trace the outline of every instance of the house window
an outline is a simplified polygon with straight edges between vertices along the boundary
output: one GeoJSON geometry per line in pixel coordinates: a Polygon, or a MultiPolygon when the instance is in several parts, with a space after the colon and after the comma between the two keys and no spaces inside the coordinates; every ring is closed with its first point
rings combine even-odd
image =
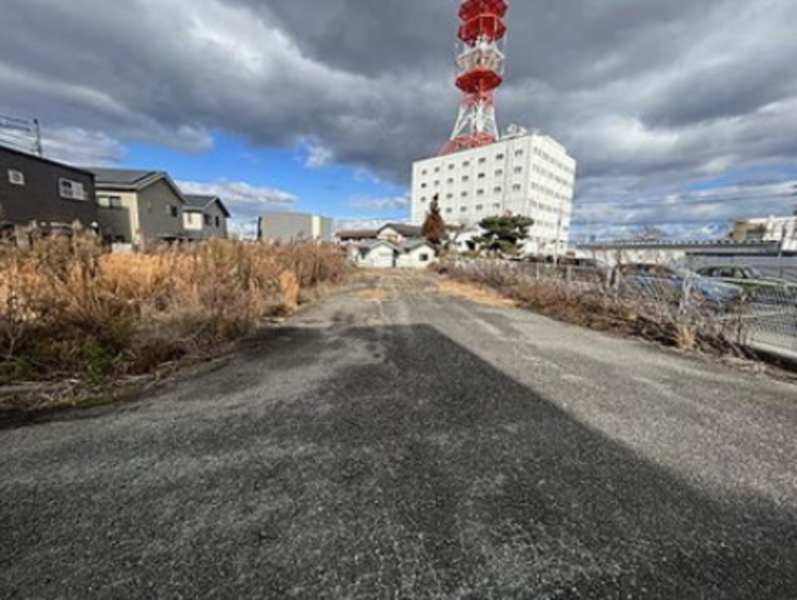
{"type": "Polygon", "coordinates": [[[221,226],[221,220],[219,216],[216,216],[214,219],[215,223],[215,227],[218,228],[221,226]]]}
{"type": "Polygon", "coordinates": [[[165,212],[168,217],[175,218],[179,217],[179,210],[177,206],[172,204],[166,204],[165,208],[165,212]]]}
{"type": "Polygon", "coordinates": [[[204,219],[204,225],[209,226],[211,226],[213,223],[211,215],[205,214],[203,215],[204,219]]]}
{"type": "Polygon", "coordinates": [[[23,172],[17,170],[9,169],[8,174],[9,182],[14,185],[21,186],[25,186],[25,177],[23,172]]]}
{"type": "Polygon", "coordinates": [[[122,200],[121,196],[98,195],[97,198],[97,205],[102,208],[113,209],[123,209],[122,200]]]}
{"type": "Polygon", "coordinates": [[[59,193],[61,198],[74,200],[85,201],[87,197],[84,185],[82,183],[62,178],[59,181],[59,193]]]}
{"type": "Polygon", "coordinates": [[[420,262],[429,262],[430,258],[428,254],[424,253],[422,254],[420,254],[419,257],[420,262]]]}

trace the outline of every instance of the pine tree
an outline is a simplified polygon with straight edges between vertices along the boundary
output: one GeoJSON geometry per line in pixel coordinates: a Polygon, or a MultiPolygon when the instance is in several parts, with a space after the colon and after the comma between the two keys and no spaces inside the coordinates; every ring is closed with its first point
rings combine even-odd
{"type": "Polygon", "coordinates": [[[515,254],[519,251],[522,244],[528,237],[528,230],[534,223],[534,219],[516,215],[514,216],[496,216],[483,219],[479,225],[484,232],[476,241],[485,250],[509,254],[515,254]]]}

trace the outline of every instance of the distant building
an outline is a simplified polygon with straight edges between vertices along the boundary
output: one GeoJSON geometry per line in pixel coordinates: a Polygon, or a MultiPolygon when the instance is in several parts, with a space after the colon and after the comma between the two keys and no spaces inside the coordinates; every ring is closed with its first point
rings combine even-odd
{"type": "Polygon", "coordinates": [[[777,242],[753,241],[737,241],[726,239],[706,241],[616,241],[594,242],[576,245],[577,256],[595,259],[602,263],[614,266],[622,264],[641,263],[666,264],[677,262],[689,262],[689,258],[702,257],[717,261],[742,256],[776,256],[781,248],[777,242]]]}
{"type": "Polygon", "coordinates": [[[377,232],[378,239],[389,241],[395,244],[401,244],[407,240],[418,239],[422,237],[421,233],[422,227],[418,225],[413,225],[401,223],[388,223],[380,228],[377,232]]]}
{"type": "Polygon", "coordinates": [[[188,238],[193,240],[224,239],[228,238],[228,230],[227,221],[231,215],[221,199],[217,196],[207,195],[190,195],[185,195],[186,203],[183,210],[185,231],[188,238]]]}
{"type": "Polygon", "coordinates": [[[337,233],[336,236],[341,244],[360,243],[366,241],[378,239],[378,230],[350,230],[348,231],[342,231],[337,233]]]}
{"type": "Polygon", "coordinates": [[[576,172],[576,162],[562,145],[551,137],[519,129],[497,143],[419,161],[413,164],[412,203],[412,222],[417,225],[422,224],[436,195],[446,223],[470,227],[487,217],[509,213],[534,218],[535,225],[530,229],[526,252],[551,255],[565,252],[570,235],[576,172]]]}
{"type": "Polygon", "coordinates": [[[101,232],[111,241],[133,244],[140,248],[146,248],[160,242],[186,239],[183,211],[187,204],[186,198],[167,173],[159,171],[93,168],[96,177],[97,199],[101,232]]]}
{"type": "Polygon", "coordinates": [[[355,248],[351,257],[359,267],[382,269],[403,268],[422,269],[433,263],[436,259],[436,252],[434,247],[425,240],[417,239],[409,239],[399,243],[395,243],[382,239],[378,239],[364,242],[355,248]]]}
{"type": "Polygon", "coordinates": [[[743,242],[747,241],[776,242],[780,245],[781,250],[787,252],[797,252],[797,214],[792,216],[749,219],[736,222],[731,237],[734,241],[743,242]]]}
{"type": "Polygon", "coordinates": [[[258,225],[258,238],[263,240],[284,242],[307,241],[333,242],[333,219],[310,214],[296,213],[271,213],[260,218],[258,225]]]}
{"type": "Polygon", "coordinates": [[[34,222],[47,227],[70,227],[76,221],[86,227],[96,226],[98,219],[98,211],[95,199],[95,177],[91,172],[10,148],[0,146],[0,223],[10,228],[27,226],[34,222]]]}

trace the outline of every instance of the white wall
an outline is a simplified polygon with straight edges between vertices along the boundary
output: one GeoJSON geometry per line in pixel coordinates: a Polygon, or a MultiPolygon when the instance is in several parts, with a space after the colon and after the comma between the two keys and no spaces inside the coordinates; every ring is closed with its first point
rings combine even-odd
{"type": "Polygon", "coordinates": [[[436,257],[435,250],[431,246],[423,245],[401,255],[398,260],[397,267],[404,268],[423,269],[436,262],[436,257]]]}

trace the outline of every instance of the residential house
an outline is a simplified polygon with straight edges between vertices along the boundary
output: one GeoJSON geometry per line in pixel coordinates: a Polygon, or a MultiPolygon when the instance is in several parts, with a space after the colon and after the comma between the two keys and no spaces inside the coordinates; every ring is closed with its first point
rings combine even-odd
{"type": "Polygon", "coordinates": [[[97,226],[98,212],[95,200],[95,178],[91,172],[0,145],[0,223],[7,229],[29,226],[34,222],[40,226],[71,228],[73,223],[78,222],[87,228],[97,226]]]}
{"type": "Polygon", "coordinates": [[[227,221],[231,215],[227,208],[219,197],[208,195],[185,195],[186,203],[183,210],[184,220],[184,227],[187,237],[192,240],[223,239],[228,237],[227,221]]]}
{"type": "Polygon", "coordinates": [[[333,219],[310,214],[296,213],[271,213],[260,218],[258,224],[258,238],[263,240],[276,241],[285,243],[301,241],[333,242],[333,219]]]}
{"type": "Polygon", "coordinates": [[[395,244],[401,244],[408,239],[422,238],[421,231],[423,227],[399,223],[388,223],[379,229],[377,233],[378,239],[385,240],[395,244]]]}
{"type": "Polygon", "coordinates": [[[382,239],[365,241],[357,247],[353,255],[354,261],[358,266],[366,268],[388,269],[395,268],[410,268],[419,269],[427,267],[436,260],[436,250],[428,241],[421,239],[408,239],[399,244],[382,239]]]}
{"type": "Polygon", "coordinates": [[[99,224],[103,236],[112,241],[131,244],[140,249],[144,249],[160,242],[186,239],[183,213],[187,203],[186,198],[167,173],[160,171],[94,168],[96,183],[99,224]]]}

